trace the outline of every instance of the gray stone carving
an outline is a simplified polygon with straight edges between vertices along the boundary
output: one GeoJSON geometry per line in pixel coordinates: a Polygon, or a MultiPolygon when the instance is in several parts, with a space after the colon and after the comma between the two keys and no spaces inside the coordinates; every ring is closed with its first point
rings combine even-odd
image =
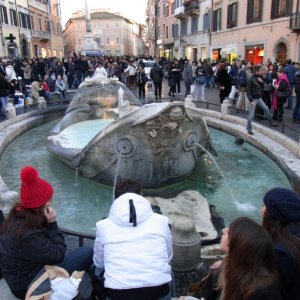
{"type": "Polygon", "coordinates": [[[177,195],[176,198],[169,198],[169,199],[158,197],[146,197],[151,203],[159,206],[163,215],[167,216],[171,225],[175,222],[179,215],[188,218],[194,222],[196,231],[202,236],[202,240],[211,240],[217,238],[218,234],[211,220],[211,215],[209,205],[205,197],[202,196],[199,192],[192,190],[187,190],[177,195]]]}
{"type": "Polygon", "coordinates": [[[10,191],[7,186],[3,180],[1,176],[0,177],[0,208],[3,212],[5,216],[7,216],[12,206],[19,201],[19,197],[18,193],[14,191],[10,191]]]}
{"type": "Polygon", "coordinates": [[[65,116],[51,132],[48,137],[47,146],[49,151],[53,153],[67,165],[81,175],[112,186],[116,178],[121,179],[130,179],[139,181],[143,187],[156,187],[181,180],[191,174],[198,160],[198,156],[202,151],[196,144],[200,144],[209,150],[213,150],[212,144],[206,123],[194,107],[185,107],[182,102],[148,104],[140,107],[139,102],[124,86],[116,81],[105,78],[98,85],[94,81],[85,83],[74,97],[67,110],[65,116]]]}

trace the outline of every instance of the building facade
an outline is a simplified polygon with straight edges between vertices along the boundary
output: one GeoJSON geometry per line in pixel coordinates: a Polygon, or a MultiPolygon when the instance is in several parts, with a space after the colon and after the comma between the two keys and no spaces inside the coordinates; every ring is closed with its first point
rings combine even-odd
{"type": "MultiPolygon", "coordinates": [[[[163,56],[169,59],[183,57],[193,60],[199,60],[208,57],[210,47],[210,30],[211,0],[206,0],[202,1],[198,0],[155,0],[157,1],[149,0],[148,5],[150,5],[150,3],[155,6],[155,34],[156,38],[155,51],[156,56],[163,56]]],[[[147,11],[151,11],[148,6],[147,11]]]]}
{"type": "MultiPolygon", "coordinates": [[[[135,56],[144,55],[143,26],[132,21],[117,14],[99,10],[91,10],[90,16],[91,20],[91,30],[95,40],[97,41],[100,51],[107,55],[131,55],[135,56]]],[[[64,34],[64,50],[66,56],[71,56],[73,52],[80,53],[83,51],[84,42],[86,34],[86,29],[85,12],[79,11],[72,14],[72,18],[69,19],[65,27],[64,34]]]]}
{"type": "Polygon", "coordinates": [[[63,43],[61,26],[60,7],[59,0],[17,0],[13,1],[7,0],[0,0],[1,37],[0,48],[0,56],[17,57],[25,57],[54,56],[63,57],[63,43]]]}
{"type": "Polygon", "coordinates": [[[149,41],[153,41],[153,36],[156,37],[156,43],[151,42],[155,50],[155,56],[164,56],[168,58],[177,57],[186,57],[192,60],[197,60],[207,58],[218,60],[224,57],[230,61],[235,58],[247,59],[255,64],[264,62],[268,59],[285,61],[288,56],[295,61],[300,61],[300,0],[149,0],[147,8],[147,28],[149,41]],[[169,32],[171,26],[171,35],[169,32]]]}
{"type": "Polygon", "coordinates": [[[0,3],[0,12],[1,30],[0,55],[2,56],[17,57],[22,56],[29,57],[32,55],[31,48],[31,34],[30,17],[30,13],[28,7],[28,0],[19,0],[15,1],[1,0],[0,3]]]}
{"type": "Polygon", "coordinates": [[[242,0],[238,1],[222,0],[213,0],[213,13],[211,38],[212,46],[213,58],[217,59],[221,57],[225,57],[231,60],[236,57],[248,60],[255,64],[262,63],[268,59],[273,61],[277,59],[281,61],[285,62],[288,57],[295,61],[300,61],[300,52],[299,19],[296,18],[299,13],[299,0],[242,0]]]}

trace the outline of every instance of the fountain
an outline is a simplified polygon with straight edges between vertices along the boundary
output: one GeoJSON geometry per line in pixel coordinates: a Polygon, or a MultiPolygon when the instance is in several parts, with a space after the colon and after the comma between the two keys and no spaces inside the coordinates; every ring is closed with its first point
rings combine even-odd
{"type": "Polygon", "coordinates": [[[101,78],[87,80],[79,89],[67,110],[65,116],[54,128],[48,136],[47,146],[50,152],[54,154],[65,164],[72,169],[77,170],[80,175],[105,184],[112,186],[116,183],[116,173],[119,179],[130,179],[139,181],[144,188],[158,187],[168,184],[181,181],[191,174],[197,164],[198,156],[206,149],[212,152],[213,148],[206,124],[202,117],[197,113],[193,107],[187,107],[181,102],[169,102],[148,104],[140,107],[138,101],[123,84],[113,79],[101,78]],[[194,143],[201,144],[199,148],[194,147],[194,143]]]}

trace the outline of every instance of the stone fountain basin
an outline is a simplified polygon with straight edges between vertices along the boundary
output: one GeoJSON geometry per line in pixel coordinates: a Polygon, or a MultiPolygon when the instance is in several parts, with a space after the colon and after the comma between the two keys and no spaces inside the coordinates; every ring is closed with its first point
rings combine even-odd
{"type": "Polygon", "coordinates": [[[193,109],[185,107],[183,102],[175,102],[171,103],[158,103],[145,105],[137,110],[130,111],[116,120],[92,117],[94,115],[84,114],[91,119],[82,119],[82,106],[74,107],[49,134],[47,142],[47,149],[54,154],[65,164],[72,169],[77,170],[80,175],[104,184],[113,185],[117,175],[119,179],[129,179],[139,181],[144,188],[151,188],[181,181],[192,173],[198,161],[198,156],[203,151],[200,146],[212,151],[213,148],[206,123],[200,115],[195,113],[193,109]]]}

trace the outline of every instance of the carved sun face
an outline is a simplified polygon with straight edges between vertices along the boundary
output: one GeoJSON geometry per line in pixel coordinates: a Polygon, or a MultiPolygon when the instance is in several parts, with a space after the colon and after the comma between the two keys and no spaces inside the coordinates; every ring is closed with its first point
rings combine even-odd
{"type": "Polygon", "coordinates": [[[181,107],[177,106],[170,108],[169,116],[172,121],[177,121],[181,119],[182,119],[183,115],[183,112],[181,107]]]}

